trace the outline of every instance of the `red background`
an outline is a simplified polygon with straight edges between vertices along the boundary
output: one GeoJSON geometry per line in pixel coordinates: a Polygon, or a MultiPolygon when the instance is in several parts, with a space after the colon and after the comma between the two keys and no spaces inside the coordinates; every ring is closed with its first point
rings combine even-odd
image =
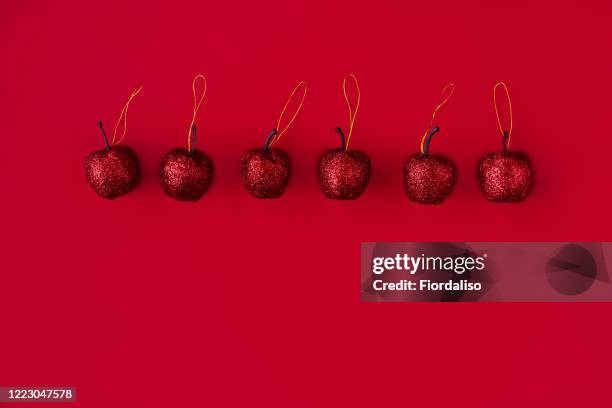
{"type": "Polygon", "coordinates": [[[80,407],[239,406],[330,407],[346,406],[609,406],[610,350],[610,304],[364,304],[359,301],[359,250],[361,241],[388,240],[531,241],[610,240],[610,93],[612,5],[604,0],[545,1],[329,2],[320,0],[239,2],[5,1],[0,5],[1,89],[2,215],[0,306],[2,313],[0,385],[76,385],[80,407]],[[477,157],[501,146],[491,99],[492,85],[500,79],[510,83],[516,123],[511,147],[529,152],[537,168],[537,184],[531,198],[519,205],[490,204],[481,196],[474,181],[477,157]],[[351,146],[368,152],[373,162],[373,176],[364,197],[354,202],[333,202],[319,192],[314,167],[319,152],[338,143],[333,127],[346,123],[347,114],[340,91],[341,77],[351,71],[361,79],[362,104],[351,146]],[[248,148],[261,145],[293,85],[304,78],[312,88],[300,117],[278,145],[290,153],[295,169],[287,192],[280,200],[255,200],[242,189],[238,173],[239,155],[248,148]],[[101,200],[87,185],[82,167],[84,155],[103,146],[95,122],[102,118],[111,129],[128,94],[142,81],[146,87],[130,108],[127,142],[141,158],[143,181],[133,193],[114,201],[101,200]],[[214,159],[217,171],[213,187],[200,202],[178,203],[164,196],[158,181],[158,161],[167,150],[184,144],[192,107],[191,80],[197,72],[209,76],[209,92],[199,118],[199,145],[214,159]],[[443,131],[433,141],[431,150],[453,157],[461,174],[455,193],[441,206],[426,207],[409,202],[401,188],[401,168],[406,157],[415,151],[443,85],[455,81],[456,94],[439,117],[443,131]]]}

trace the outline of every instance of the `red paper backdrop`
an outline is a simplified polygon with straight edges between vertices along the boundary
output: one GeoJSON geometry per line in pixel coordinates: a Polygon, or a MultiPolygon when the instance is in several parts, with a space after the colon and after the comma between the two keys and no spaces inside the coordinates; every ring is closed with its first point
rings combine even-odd
{"type": "Polygon", "coordinates": [[[611,356],[611,304],[364,304],[359,301],[359,253],[361,241],[465,240],[469,241],[610,240],[610,94],[612,5],[606,1],[544,1],[330,2],[317,0],[240,2],[4,1],[0,6],[1,94],[2,254],[0,290],[2,317],[0,385],[76,385],[80,407],[246,406],[313,407],[362,406],[608,406],[611,356]],[[499,80],[509,81],[516,117],[512,148],[528,151],[537,167],[537,184],[532,196],[520,205],[491,204],[483,199],[474,181],[477,157],[501,146],[491,100],[492,85],[499,80]],[[348,119],[339,83],[346,72],[355,72],[361,81],[362,103],[351,146],[368,152],[374,164],[370,186],[362,198],[351,203],[326,200],[319,191],[315,173],[317,154],[338,143],[334,128],[348,119]],[[287,193],[279,200],[255,200],[242,189],[238,173],[239,155],[247,148],[261,145],[293,85],[304,78],[312,87],[301,116],[279,144],[291,154],[294,170],[287,193]],[[142,159],[142,184],[132,193],[113,202],[99,199],[84,181],[83,157],[103,145],[95,123],[102,118],[111,129],[128,94],[142,81],[146,89],[131,105],[127,142],[142,159]],[[158,179],[158,161],[168,149],[184,144],[192,107],[191,80],[200,71],[209,77],[209,92],[200,116],[199,145],[214,159],[217,171],[213,187],[199,203],[180,203],[163,196],[158,179]],[[434,139],[431,150],[452,156],[461,172],[456,190],[444,205],[428,207],[408,202],[401,187],[401,168],[406,157],[415,150],[443,86],[454,80],[458,91],[439,117],[443,132],[434,139]]]}

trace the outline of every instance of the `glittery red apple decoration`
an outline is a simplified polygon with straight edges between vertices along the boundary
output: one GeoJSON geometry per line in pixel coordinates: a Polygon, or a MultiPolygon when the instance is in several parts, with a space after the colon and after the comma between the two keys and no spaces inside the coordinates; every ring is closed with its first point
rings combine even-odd
{"type": "Polygon", "coordinates": [[[139,163],[136,155],[130,147],[120,144],[125,137],[127,129],[127,111],[130,103],[135,96],[142,90],[142,85],[132,93],[124,107],[121,113],[111,142],[108,141],[102,122],[99,120],[98,124],[104,140],[105,148],[88,154],[85,159],[85,172],[88,183],[98,195],[106,199],[114,199],[128,193],[136,187],[140,179],[140,174],[139,163]],[[116,137],[117,129],[123,119],[123,134],[121,138],[117,140],[116,137]]]}
{"type": "Polygon", "coordinates": [[[241,180],[249,194],[257,198],[278,198],[283,194],[288,184],[291,168],[291,163],[288,154],[282,149],[269,147],[270,140],[278,133],[274,129],[266,140],[264,148],[250,150],[243,154],[240,163],[240,168],[241,180]]]}
{"type": "Polygon", "coordinates": [[[426,131],[421,143],[421,152],[413,155],[409,157],[404,167],[403,175],[404,187],[406,193],[410,200],[424,204],[441,204],[452,192],[457,180],[457,172],[456,167],[453,161],[445,156],[436,154],[432,155],[429,152],[430,145],[432,137],[440,130],[438,126],[432,125],[440,108],[445,104],[452,95],[454,91],[454,84],[448,84],[441,93],[447,96],[435,107],[432,117],[430,128],[426,131]]]}
{"type": "Polygon", "coordinates": [[[365,190],[369,181],[371,170],[371,162],[369,157],[363,152],[356,150],[349,150],[348,147],[360,101],[360,93],[357,80],[354,75],[350,74],[343,79],[343,92],[349,111],[349,129],[348,138],[345,138],[344,134],[340,127],[335,128],[341,140],[341,148],[325,150],[318,159],[318,176],[321,189],[324,195],[330,199],[345,200],[351,200],[359,198],[365,190]],[[354,81],[357,97],[354,110],[349,100],[346,89],[346,84],[348,77],[354,81]]]}
{"type": "Polygon", "coordinates": [[[531,193],[533,186],[535,173],[533,165],[529,157],[526,153],[519,151],[514,151],[504,150],[500,152],[487,153],[480,160],[478,166],[478,182],[481,190],[487,199],[493,202],[518,202],[522,201],[531,193]]]}
{"type": "Polygon", "coordinates": [[[318,175],[321,189],[325,196],[331,199],[344,200],[351,200],[356,199],[361,196],[367,186],[370,177],[371,167],[371,163],[369,157],[363,152],[355,150],[347,150],[344,136],[340,128],[336,128],[341,138],[341,147],[337,149],[327,149],[320,157],[318,163],[318,175]]]}
{"type": "Polygon", "coordinates": [[[519,202],[524,200],[531,192],[534,184],[535,172],[532,162],[526,153],[519,151],[509,151],[512,126],[512,111],[509,93],[506,84],[498,83],[494,88],[494,103],[502,136],[502,150],[498,152],[487,153],[480,160],[478,164],[477,177],[479,187],[487,199],[493,202],[519,202]],[[509,130],[505,131],[501,125],[495,95],[498,86],[503,86],[507,94],[510,117],[510,123],[509,130]]]}
{"type": "Polygon", "coordinates": [[[192,127],[193,146],[190,150],[183,148],[176,148],[167,153],[160,163],[160,176],[163,190],[170,197],[180,201],[197,201],[204,195],[209,188],[212,182],[214,173],[214,166],[212,160],[202,151],[195,148],[196,134],[196,126],[192,127]]]}
{"type": "Polygon", "coordinates": [[[196,116],[206,94],[207,85],[206,78],[202,75],[197,75],[193,81],[192,86],[194,101],[194,106],[191,124],[187,139],[187,148],[174,148],[165,155],[160,164],[160,176],[162,188],[166,195],[179,201],[197,201],[207,192],[212,182],[214,174],[214,166],[212,161],[203,151],[196,149],[196,139],[197,128],[195,124],[196,116]],[[196,89],[196,84],[199,79],[203,84],[202,94],[198,101],[196,89]]]}
{"type": "Polygon", "coordinates": [[[456,167],[453,161],[445,156],[436,154],[431,156],[429,153],[429,145],[432,135],[439,131],[439,127],[434,127],[429,134],[424,153],[415,154],[409,157],[404,167],[404,186],[407,196],[413,201],[424,204],[441,204],[452,192],[457,180],[457,172],[456,167]]]}
{"type": "Polygon", "coordinates": [[[240,170],[241,180],[248,193],[254,197],[262,199],[272,199],[282,196],[287,187],[291,171],[291,164],[289,156],[284,150],[272,147],[292,124],[302,107],[307,91],[307,85],[302,80],[294,89],[290,95],[279,117],[277,125],[268,136],[265,141],[263,148],[251,149],[243,154],[240,161],[240,170]],[[294,114],[287,124],[281,130],[281,123],[285,113],[296,92],[303,87],[302,97],[297,107],[294,114]]]}
{"type": "MultiPolygon", "coordinates": [[[[85,157],[85,169],[87,180],[96,193],[102,197],[108,199],[114,199],[131,191],[135,188],[139,181],[140,175],[138,159],[133,150],[126,146],[121,145],[111,146],[104,135],[106,148],[92,152],[85,157]]],[[[102,122],[99,122],[99,126],[103,134],[102,122]]]]}

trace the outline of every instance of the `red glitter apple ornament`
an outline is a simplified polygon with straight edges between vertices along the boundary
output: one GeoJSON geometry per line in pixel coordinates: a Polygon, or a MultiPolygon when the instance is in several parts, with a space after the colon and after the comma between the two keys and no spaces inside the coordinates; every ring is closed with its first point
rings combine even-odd
{"type": "Polygon", "coordinates": [[[205,97],[207,88],[206,78],[202,75],[197,75],[194,79],[192,85],[194,104],[192,119],[187,138],[187,148],[176,148],[167,153],[160,163],[160,175],[162,187],[166,195],[179,201],[197,201],[204,195],[211,185],[214,173],[214,166],[212,161],[203,151],[196,149],[196,135],[197,129],[195,123],[196,116],[205,97]],[[199,80],[203,83],[201,97],[197,99],[196,84],[199,80]]]}
{"type": "Polygon", "coordinates": [[[251,149],[243,154],[240,161],[240,170],[241,180],[248,193],[254,197],[262,199],[272,199],[282,196],[288,184],[291,170],[291,164],[289,156],[284,150],[272,147],[282,136],[292,124],[300,111],[306,96],[308,88],[306,83],[302,81],[294,88],[281,112],[276,126],[267,137],[262,148],[251,149]],[[292,117],[285,126],[281,128],[282,119],[291,101],[301,87],[303,90],[301,99],[292,117]]]}
{"type": "Polygon", "coordinates": [[[505,83],[499,82],[494,87],[493,93],[494,105],[502,138],[502,150],[498,152],[487,153],[479,160],[477,171],[477,178],[480,189],[488,200],[495,202],[521,202],[531,193],[534,183],[535,173],[532,162],[526,153],[519,151],[510,151],[510,142],[512,131],[512,107],[508,88],[505,83]],[[508,100],[509,122],[508,130],[504,130],[501,121],[497,104],[496,93],[499,86],[504,88],[508,100]]]}
{"type": "Polygon", "coordinates": [[[318,161],[318,176],[321,189],[326,198],[341,200],[353,200],[361,196],[368,184],[371,171],[371,162],[369,157],[363,152],[356,150],[349,150],[348,148],[360,102],[360,91],[356,77],[352,74],[348,74],[343,81],[342,88],[349,111],[349,130],[346,139],[341,127],[335,128],[341,140],[340,148],[327,150],[323,152],[318,161]],[[354,82],[356,93],[355,107],[350,103],[346,85],[349,78],[354,82]]]}
{"type": "Polygon", "coordinates": [[[88,183],[98,195],[106,199],[114,199],[128,193],[136,187],[140,179],[139,163],[136,155],[130,147],[120,144],[125,138],[127,130],[127,112],[130,104],[134,97],[142,91],[144,87],[140,86],[131,94],[123,108],[116,125],[111,142],[109,144],[102,122],[97,122],[103,137],[105,148],[88,154],[85,159],[85,172],[88,183]],[[117,138],[117,131],[121,123],[123,123],[123,130],[121,138],[117,138]]]}
{"type": "Polygon", "coordinates": [[[404,187],[406,193],[410,200],[424,204],[441,204],[452,192],[457,180],[457,172],[456,167],[453,161],[445,156],[437,154],[431,155],[429,150],[432,137],[440,130],[438,126],[433,125],[438,112],[446,103],[454,93],[455,85],[450,83],[443,89],[442,93],[443,97],[441,102],[435,107],[430,124],[422,138],[421,143],[421,152],[413,155],[409,157],[404,167],[403,175],[404,187]]]}

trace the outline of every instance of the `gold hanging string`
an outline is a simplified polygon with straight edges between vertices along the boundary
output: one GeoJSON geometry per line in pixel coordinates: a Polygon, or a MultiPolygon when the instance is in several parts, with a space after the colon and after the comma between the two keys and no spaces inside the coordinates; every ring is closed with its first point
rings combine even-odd
{"type": "Polygon", "coordinates": [[[421,154],[424,154],[425,148],[425,143],[428,136],[434,124],[434,122],[440,109],[445,105],[453,94],[455,90],[455,83],[448,83],[443,89],[441,94],[440,101],[435,107],[428,127],[422,137],[420,147],[421,154]]]}
{"type": "Polygon", "coordinates": [[[124,139],[126,135],[127,129],[127,115],[129,106],[132,101],[142,90],[144,86],[140,85],[136,90],[134,90],[131,94],[123,108],[118,119],[113,133],[113,137],[111,142],[111,146],[121,143],[124,139]],[[116,137],[119,126],[122,121],[123,123],[123,129],[122,136],[116,141],[116,137]]]}
{"type": "Polygon", "coordinates": [[[345,145],[345,150],[348,150],[348,148],[354,126],[355,120],[359,109],[360,101],[361,96],[358,82],[356,77],[352,74],[348,74],[344,76],[342,87],[344,96],[349,112],[349,125],[348,134],[345,145]],[[351,78],[353,80],[357,94],[357,97],[354,108],[350,101],[347,92],[347,79],[351,78]]]}
{"type": "Polygon", "coordinates": [[[305,81],[302,81],[298,83],[289,96],[281,112],[277,122],[276,129],[276,134],[273,139],[267,146],[270,147],[279,140],[282,136],[289,128],[291,126],[298,115],[303,105],[306,95],[307,95],[308,87],[305,81]],[[285,113],[290,103],[297,92],[303,86],[303,91],[301,99],[293,115],[286,125],[281,129],[281,123],[285,113]]]}
{"type": "Polygon", "coordinates": [[[505,149],[508,150],[510,145],[511,133],[512,135],[513,122],[512,105],[508,87],[505,82],[499,82],[495,84],[493,91],[493,100],[499,128],[503,138],[505,139],[505,149]],[[504,131],[504,128],[501,122],[501,119],[497,103],[497,90],[499,86],[503,87],[506,94],[508,104],[509,116],[509,122],[508,129],[504,131]]]}
{"type": "Polygon", "coordinates": [[[194,77],[192,84],[192,88],[194,104],[191,123],[190,124],[187,138],[188,152],[192,153],[192,135],[195,122],[196,116],[205,97],[207,89],[207,80],[205,76],[199,74],[194,77]],[[199,100],[197,96],[196,86],[199,79],[202,83],[202,92],[199,100]]]}

